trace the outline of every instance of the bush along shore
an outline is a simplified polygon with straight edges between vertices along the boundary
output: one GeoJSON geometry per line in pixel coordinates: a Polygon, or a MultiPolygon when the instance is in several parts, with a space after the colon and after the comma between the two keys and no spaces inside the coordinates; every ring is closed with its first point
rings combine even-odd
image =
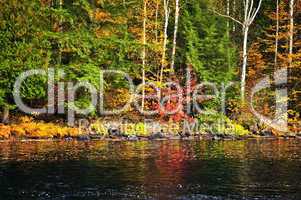
{"type": "MultiPolygon", "coordinates": [[[[84,125],[83,124],[76,127],[68,127],[66,124],[57,122],[56,123],[37,120],[27,116],[24,116],[19,118],[10,124],[0,124],[0,140],[73,140],[78,140],[82,141],[97,140],[129,141],[150,140],[174,140],[178,139],[189,140],[234,140],[261,137],[267,137],[271,138],[276,136],[272,131],[264,130],[257,130],[254,128],[250,131],[228,119],[229,118],[218,119],[214,119],[214,121],[223,120],[218,123],[213,123],[208,118],[206,123],[202,120],[191,122],[160,122],[156,121],[146,122],[147,121],[134,123],[132,122],[120,122],[112,120],[107,121],[103,119],[93,120],[84,125]]],[[[286,138],[290,138],[292,137],[301,139],[301,135],[277,135],[286,138]]]]}

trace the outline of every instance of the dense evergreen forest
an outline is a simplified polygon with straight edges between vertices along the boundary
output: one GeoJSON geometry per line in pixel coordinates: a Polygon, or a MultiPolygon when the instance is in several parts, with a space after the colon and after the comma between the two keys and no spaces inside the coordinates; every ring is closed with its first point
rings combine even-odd
{"type": "MultiPolygon", "coordinates": [[[[53,115],[42,115],[38,113],[24,114],[15,103],[13,92],[17,77],[26,70],[41,69],[55,69],[55,78],[54,91],[56,100],[60,89],[66,91],[67,84],[88,81],[98,91],[104,90],[102,97],[105,109],[119,108],[127,103],[130,95],[128,81],[121,75],[106,74],[103,89],[99,83],[101,79],[100,72],[106,70],[117,70],[128,74],[136,87],[143,84],[138,91],[140,111],[157,110],[157,114],[150,117],[159,121],[179,122],[186,120],[212,123],[220,119],[226,121],[225,132],[236,132],[244,134],[249,131],[257,134],[265,130],[275,135],[288,134],[293,135],[300,132],[301,126],[300,122],[301,102],[300,90],[301,70],[301,0],[296,0],[0,0],[0,103],[3,121],[2,130],[8,134],[23,132],[17,129],[28,124],[34,118],[54,123],[58,119],[65,119],[66,113],[60,112],[56,105],[53,115]],[[282,131],[267,125],[252,112],[251,103],[259,115],[273,118],[277,113],[276,106],[287,101],[287,113],[289,130],[282,131]],[[258,83],[267,77],[271,87],[259,91],[254,95],[252,91],[258,83]],[[160,105],[159,99],[181,93],[182,98],[171,98],[160,105]],[[282,89],[287,91],[287,98],[277,98],[277,91],[282,89]],[[171,81],[181,86],[181,92],[175,87],[165,84],[171,81]],[[277,70],[281,79],[287,74],[287,81],[278,83],[277,70]],[[146,98],[155,93],[159,88],[158,99],[146,98]],[[196,99],[190,97],[193,92],[204,94],[196,99]],[[178,106],[177,113],[165,114],[178,106]],[[15,127],[7,127],[17,122],[22,123],[15,127]],[[286,73],[282,73],[281,69],[287,69],[286,73]],[[197,103],[198,109],[191,105],[197,103]],[[204,87],[197,87],[202,83],[204,87]]],[[[49,100],[47,76],[31,76],[25,80],[21,87],[20,94],[25,104],[36,109],[47,105],[49,100]]],[[[91,96],[87,88],[79,88],[73,102],[61,101],[55,103],[65,108],[75,106],[85,108],[90,105],[91,96]]],[[[146,117],[132,104],[125,111],[117,116],[124,116],[138,123],[146,117]]],[[[102,111],[96,108],[88,116],[90,120],[103,117],[102,111]]],[[[48,123],[45,129],[51,129],[48,123]]]]}

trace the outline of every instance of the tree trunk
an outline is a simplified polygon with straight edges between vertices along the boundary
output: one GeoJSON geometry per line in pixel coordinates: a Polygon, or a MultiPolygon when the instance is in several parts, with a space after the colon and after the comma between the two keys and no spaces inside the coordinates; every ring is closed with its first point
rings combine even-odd
{"type": "Polygon", "coordinates": [[[9,121],[9,108],[6,106],[4,106],[3,110],[2,123],[8,123],[9,121]]]}
{"type": "MultiPolygon", "coordinates": [[[[231,67],[231,63],[230,50],[230,45],[228,49],[227,47],[227,59],[228,65],[228,69],[229,71],[231,67]]],[[[229,40],[230,38],[230,19],[228,19],[227,22],[227,36],[229,40]]],[[[227,4],[226,11],[227,16],[230,16],[230,0],[227,0],[227,4]]]]}
{"type": "MultiPolygon", "coordinates": [[[[227,0],[227,5],[226,12],[227,16],[230,16],[230,0],[227,0]]],[[[230,34],[230,21],[228,18],[227,23],[227,35],[229,38],[230,34]]]]}
{"type": "Polygon", "coordinates": [[[247,68],[248,56],[248,40],[249,28],[251,24],[252,24],[260,9],[261,8],[262,0],[260,0],[256,9],[252,9],[254,8],[254,0],[246,0],[244,1],[245,11],[244,15],[243,32],[244,36],[243,45],[243,62],[241,80],[241,99],[243,104],[245,101],[245,95],[246,89],[245,91],[246,81],[247,68]]]}
{"type": "Polygon", "coordinates": [[[241,80],[241,99],[243,103],[245,100],[245,91],[246,75],[247,65],[248,51],[247,53],[248,49],[247,45],[248,43],[248,35],[249,27],[247,26],[245,26],[243,30],[244,34],[243,51],[243,62],[241,80]]]}
{"type": "Polygon", "coordinates": [[[164,0],[164,9],[165,15],[164,32],[164,38],[163,42],[162,57],[161,63],[160,78],[160,84],[162,84],[163,80],[163,74],[165,65],[166,53],[167,37],[168,37],[167,33],[169,18],[169,10],[168,6],[169,2],[168,0],[164,0]]]}
{"type": "Polygon", "coordinates": [[[294,28],[294,0],[290,0],[290,31],[289,48],[289,67],[292,67],[292,63],[293,61],[292,57],[293,53],[293,44],[294,28]]]}
{"type": "Polygon", "coordinates": [[[278,47],[279,33],[279,0],[277,0],[276,3],[276,29],[275,44],[275,56],[274,60],[275,68],[277,67],[278,51],[278,47]]]}
{"type": "MultiPolygon", "coordinates": [[[[234,19],[236,17],[235,13],[236,15],[236,0],[233,0],[233,12],[232,12],[234,16],[234,19]]],[[[237,31],[236,30],[236,26],[234,22],[233,24],[233,32],[237,31]]]]}
{"type": "Polygon", "coordinates": [[[176,5],[175,10],[175,17],[174,32],[173,43],[172,56],[171,69],[171,73],[175,72],[174,71],[175,56],[176,52],[177,36],[178,25],[179,11],[179,0],[175,0],[176,5]]]}
{"type": "Polygon", "coordinates": [[[155,41],[158,42],[158,19],[159,5],[159,0],[156,1],[156,5],[155,20],[155,41]]]}
{"type": "Polygon", "coordinates": [[[218,14],[220,15],[229,18],[243,26],[243,62],[241,72],[241,99],[244,104],[245,101],[245,95],[246,75],[247,71],[248,51],[248,38],[249,28],[251,24],[252,24],[260,9],[263,0],[259,0],[257,8],[254,8],[254,0],[245,0],[243,1],[244,7],[244,21],[242,22],[228,15],[218,14]]]}
{"type": "MultiPolygon", "coordinates": [[[[57,61],[59,65],[62,63],[62,52],[60,47],[59,46],[61,45],[58,45],[58,59],[57,61]]],[[[63,21],[61,16],[59,19],[59,32],[63,32],[63,21]]],[[[63,0],[59,0],[59,8],[61,9],[63,8],[63,4],[64,4],[63,0]]]]}
{"type": "Polygon", "coordinates": [[[141,108],[142,106],[142,111],[144,111],[145,97],[145,72],[146,56],[146,26],[147,10],[147,0],[144,0],[144,7],[143,11],[144,15],[143,20],[143,44],[142,61],[143,66],[142,69],[142,82],[143,86],[142,93],[142,103],[141,108]]]}

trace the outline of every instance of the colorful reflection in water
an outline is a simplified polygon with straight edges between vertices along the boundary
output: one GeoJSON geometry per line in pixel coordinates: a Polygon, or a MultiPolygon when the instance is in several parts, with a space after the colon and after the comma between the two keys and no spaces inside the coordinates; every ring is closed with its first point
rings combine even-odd
{"type": "Polygon", "coordinates": [[[0,142],[0,199],[243,199],[301,199],[301,141],[295,140],[259,140],[236,141],[167,141],[115,142],[103,141],[81,142],[72,141],[60,142],[47,141],[41,142],[0,142]]]}

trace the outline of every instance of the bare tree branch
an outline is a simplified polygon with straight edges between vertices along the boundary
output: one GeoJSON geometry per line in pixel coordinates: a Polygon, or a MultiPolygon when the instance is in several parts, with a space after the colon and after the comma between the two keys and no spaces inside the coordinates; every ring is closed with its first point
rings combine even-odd
{"type": "Polygon", "coordinates": [[[251,19],[251,24],[253,22],[258,13],[261,7],[262,1],[263,0],[260,0],[258,4],[258,6],[256,10],[251,19]]]}
{"type": "Polygon", "coordinates": [[[222,14],[214,10],[211,10],[211,11],[220,16],[228,18],[234,21],[243,26],[243,23],[236,19],[230,16],[222,14]]]}
{"type": "Polygon", "coordinates": [[[251,5],[246,9],[248,9],[247,18],[250,19],[253,15],[252,14],[253,8],[254,0],[251,0],[251,5]]]}

